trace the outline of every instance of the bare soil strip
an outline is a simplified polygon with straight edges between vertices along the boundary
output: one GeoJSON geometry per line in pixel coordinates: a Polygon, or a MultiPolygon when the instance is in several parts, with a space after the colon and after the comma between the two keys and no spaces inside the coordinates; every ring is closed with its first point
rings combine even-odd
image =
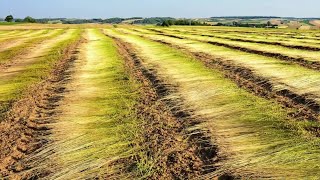
{"type": "Polygon", "coordinates": [[[0,147],[1,151],[0,156],[0,177],[6,177],[10,179],[30,179],[39,178],[41,174],[47,174],[44,170],[40,175],[31,173],[26,171],[36,165],[25,162],[30,155],[31,154],[47,144],[50,140],[45,137],[50,134],[50,128],[46,125],[53,122],[56,113],[55,108],[61,99],[61,94],[64,90],[64,80],[68,75],[66,71],[74,61],[76,52],[75,50],[79,43],[80,42],[73,44],[63,51],[63,56],[54,67],[49,77],[37,84],[31,87],[23,98],[14,104],[6,117],[5,121],[1,122],[0,127],[1,134],[0,135],[0,147]]]}
{"type": "MultiPolygon", "coordinates": [[[[219,42],[213,41],[204,41],[198,40],[196,41],[207,43],[214,45],[228,48],[244,52],[251,53],[268,57],[277,58],[277,59],[292,63],[295,63],[307,68],[312,69],[319,71],[320,71],[320,62],[314,61],[305,60],[304,58],[297,58],[284,55],[280,53],[275,53],[262,51],[248,48],[242,47],[237,46],[219,42]]],[[[176,35],[170,34],[162,33],[157,34],[160,35],[180,39],[184,39],[186,38],[182,37],[176,35]]]]}
{"type": "Polygon", "coordinates": [[[210,139],[206,134],[209,133],[198,129],[194,130],[189,130],[200,123],[199,119],[194,119],[191,115],[192,112],[182,108],[184,101],[178,97],[170,97],[170,95],[176,91],[174,87],[166,83],[159,78],[155,69],[147,69],[142,65],[141,60],[137,55],[131,45],[120,40],[116,39],[117,44],[120,52],[126,61],[127,68],[131,73],[143,86],[140,93],[142,96],[140,102],[137,107],[139,116],[145,120],[143,140],[141,143],[142,148],[146,143],[148,154],[151,158],[158,159],[155,163],[157,170],[147,179],[191,179],[199,177],[212,172],[215,170],[214,166],[217,152],[215,146],[211,144],[210,139]]]}

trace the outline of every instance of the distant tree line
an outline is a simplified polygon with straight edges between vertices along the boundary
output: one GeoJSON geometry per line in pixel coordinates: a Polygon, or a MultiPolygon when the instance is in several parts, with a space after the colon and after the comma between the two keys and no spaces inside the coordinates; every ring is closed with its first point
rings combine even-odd
{"type": "Polygon", "coordinates": [[[29,16],[28,16],[23,19],[13,19],[15,18],[11,15],[8,15],[4,20],[7,22],[17,22],[17,23],[21,22],[28,23],[36,23],[37,21],[33,18],[29,16]]]}
{"type": "Polygon", "coordinates": [[[196,26],[211,26],[211,25],[204,22],[197,21],[185,19],[180,19],[178,20],[166,20],[164,21],[160,24],[157,25],[161,26],[159,25],[166,27],[168,27],[174,25],[178,25],[185,26],[183,25],[196,26]]]}
{"type": "Polygon", "coordinates": [[[217,24],[213,26],[227,26],[240,27],[244,27],[259,28],[277,28],[278,26],[279,25],[274,25],[269,21],[266,23],[257,24],[253,23],[242,23],[234,21],[233,23],[232,21],[232,24],[217,23],[217,24]]]}
{"type": "Polygon", "coordinates": [[[223,18],[224,19],[269,19],[280,18],[282,17],[272,16],[222,16],[220,17],[211,17],[211,19],[223,18]]]}

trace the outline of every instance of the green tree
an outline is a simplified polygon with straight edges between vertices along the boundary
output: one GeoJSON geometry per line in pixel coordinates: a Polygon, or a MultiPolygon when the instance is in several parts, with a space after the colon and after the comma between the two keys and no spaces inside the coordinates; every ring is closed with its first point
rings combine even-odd
{"type": "Polygon", "coordinates": [[[8,15],[5,19],[6,22],[13,22],[14,19],[12,15],[8,15]]]}
{"type": "Polygon", "coordinates": [[[267,23],[268,28],[269,27],[273,26],[272,25],[272,24],[269,20],[267,23]]]}
{"type": "Polygon", "coordinates": [[[36,23],[36,20],[33,18],[29,16],[25,17],[27,18],[24,18],[23,22],[30,23],[36,23]]]}
{"type": "Polygon", "coordinates": [[[169,24],[168,20],[166,20],[164,21],[163,22],[161,26],[168,27],[171,25],[169,24]]]}

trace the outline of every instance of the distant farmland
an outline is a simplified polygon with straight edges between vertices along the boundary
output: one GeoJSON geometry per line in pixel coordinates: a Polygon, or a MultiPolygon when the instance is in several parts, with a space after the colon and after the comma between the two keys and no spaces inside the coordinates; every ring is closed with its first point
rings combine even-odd
{"type": "MultiPolygon", "coordinates": [[[[169,27],[129,25],[100,25],[96,24],[66,25],[17,24],[10,26],[3,24],[0,28],[0,178],[9,179],[316,179],[320,177],[320,122],[320,31],[313,30],[267,29],[201,26],[173,26],[169,27]]],[[[318,26],[318,21],[314,20],[311,24],[318,26]]]]}

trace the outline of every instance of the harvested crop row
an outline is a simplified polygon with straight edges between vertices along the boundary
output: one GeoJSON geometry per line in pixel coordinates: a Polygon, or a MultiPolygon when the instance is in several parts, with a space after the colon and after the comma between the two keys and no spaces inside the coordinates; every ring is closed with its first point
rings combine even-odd
{"type": "MultiPolygon", "coordinates": [[[[225,61],[219,58],[216,58],[208,54],[204,53],[189,52],[188,50],[184,48],[166,41],[156,40],[156,41],[170,46],[181,50],[185,53],[189,54],[196,59],[201,60],[207,67],[217,69],[224,72],[225,76],[231,79],[235,82],[241,87],[243,87],[247,90],[255,94],[268,99],[274,99],[280,103],[286,108],[291,108],[292,112],[289,116],[302,120],[319,120],[319,115],[320,105],[313,101],[302,96],[300,96],[289,90],[284,89],[279,91],[279,90],[273,88],[272,82],[269,80],[262,77],[258,76],[251,70],[244,67],[240,67],[228,61],[225,61]]],[[[305,130],[309,130],[316,135],[320,136],[316,130],[309,127],[305,130]]]]}
{"type": "Polygon", "coordinates": [[[116,40],[121,54],[125,57],[127,66],[135,78],[143,85],[140,92],[141,100],[137,107],[139,116],[143,121],[144,130],[140,147],[145,147],[140,151],[144,156],[140,157],[141,160],[153,164],[150,167],[150,172],[147,179],[193,179],[207,174],[215,170],[214,163],[216,155],[216,147],[210,143],[210,139],[205,135],[206,133],[198,129],[191,129],[201,122],[193,118],[188,110],[182,108],[183,101],[177,97],[171,95],[176,89],[167,84],[157,77],[157,72],[153,69],[146,69],[143,65],[141,60],[135,53],[134,48],[120,40],[116,40]]]}
{"type": "Polygon", "coordinates": [[[220,59],[224,61],[228,61],[237,66],[242,67],[249,69],[253,72],[258,76],[264,79],[268,79],[272,84],[274,89],[278,91],[286,89],[310,100],[308,104],[312,104],[313,101],[319,104],[320,93],[318,89],[320,83],[318,79],[320,78],[318,72],[310,70],[294,65],[282,63],[275,59],[265,57],[231,50],[230,49],[196,41],[175,38],[159,35],[148,35],[145,33],[139,33],[131,31],[125,29],[121,29],[121,31],[134,34],[140,35],[144,35],[150,39],[163,41],[186,49],[191,52],[196,53],[204,53],[210,55],[216,59],[220,59]]]}
{"type": "Polygon", "coordinates": [[[6,67],[11,65],[15,60],[23,58],[34,49],[41,45],[41,44],[49,39],[52,39],[64,33],[64,31],[62,30],[51,30],[53,31],[44,32],[39,36],[40,35],[36,33],[34,37],[30,37],[26,39],[20,39],[18,43],[14,43],[6,47],[1,51],[0,52],[0,67],[1,69],[6,68],[6,67]]]}
{"type": "Polygon", "coordinates": [[[204,37],[200,35],[189,35],[185,34],[171,33],[167,31],[163,31],[163,35],[167,35],[171,37],[191,39],[189,40],[195,40],[208,43],[218,46],[226,47],[232,49],[250,53],[261,55],[269,57],[273,57],[282,60],[299,64],[300,65],[312,69],[320,70],[320,52],[307,51],[295,49],[290,49],[278,46],[272,45],[264,45],[262,46],[257,43],[236,42],[231,40],[224,40],[220,38],[204,37]]]}
{"type": "Polygon", "coordinates": [[[241,31],[237,31],[231,30],[227,31],[219,29],[220,30],[215,29],[217,30],[208,30],[208,31],[216,33],[225,34],[229,34],[229,33],[233,34],[235,33],[253,35],[263,35],[275,37],[280,37],[298,39],[306,39],[315,40],[319,40],[319,38],[315,36],[314,36],[312,31],[303,33],[297,32],[299,31],[294,31],[286,30],[282,32],[280,30],[280,32],[276,30],[270,31],[266,31],[265,29],[261,29],[257,31],[245,31],[247,30],[241,31]]]}
{"type": "MultiPolygon", "coordinates": [[[[25,161],[30,155],[32,153],[45,145],[49,140],[43,137],[49,134],[49,128],[45,125],[53,121],[53,116],[55,113],[54,108],[57,102],[60,98],[58,94],[62,89],[63,92],[63,80],[66,71],[75,57],[73,56],[75,48],[79,42],[79,33],[67,37],[63,42],[57,41],[56,45],[49,54],[45,54],[42,61],[51,61],[50,66],[44,67],[43,73],[38,81],[35,81],[27,87],[20,99],[15,101],[10,108],[9,112],[6,113],[0,124],[1,137],[0,144],[1,153],[0,154],[0,177],[12,179],[28,179],[39,178],[38,174],[31,174],[27,171],[33,166],[31,164],[27,164],[25,161]],[[58,55],[54,53],[59,52],[58,55]]],[[[38,75],[34,74],[35,78],[38,75]]]]}
{"type": "Polygon", "coordinates": [[[215,35],[225,37],[225,36],[230,37],[235,37],[248,38],[256,40],[267,41],[278,41],[291,44],[292,43],[298,43],[310,46],[310,45],[314,47],[315,46],[320,44],[319,39],[308,39],[308,37],[312,37],[315,36],[309,33],[305,34],[302,39],[302,36],[293,36],[298,34],[296,33],[295,33],[291,35],[286,34],[280,35],[267,34],[265,30],[262,30],[261,33],[256,32],[258,33],[247,34],[239,32],[231,33],[233,32],[215,31],[211,31],[210,29],[206,30],[197,29],[189,30],[185,30],[181,28],[168,28],[165,30],[171,30],[176,32],[185,33],[197,33],[215,35]]]}
{"type": "MultiPolygon", "coordinates": [[[[249,69],[237,66],[229,62],[218,59],[211,56],[207,54],[201,53],[191,53],[187,50],[175,45],[160,40],[156,42],[159,42],[165,44],[183,51],[184,53],[189,54],[195,58],[202,61],[207,67],[217,69],[223,72],[225,76],[237,83],[239,87],[245,88],[246,90],[266,99],[274,99],[284,106],[284,108],[290,108],[291,113],[288,115],[299,120],[307,120],[316,121],[320,120],[319,117],[319,113],[320,105],[313,101],[302,96],[300,96],[286,89],[280,90],[280,91],[272,88],[272,83],[267,79],[260,77],[255,74],[249,69]]],[[[317,136],[320,136],[316,130],[307,126],[306,130],[311,130],[309,131],[317,136]]]]}
{"type": "Polygon", "coordinates": [[[211,146],[208,138],[202,136],[199,130],[187,130],[194,135],[190,136],[182,133],[188,128],[188,115],[178,109],[178,105],[170,101],[171,107],[167,107],[169,91],[152,73],[142,67],[139,61],[130,50],[127,45],[117,41],[117,47],[111,39],[104,36],[97,30],[88,30],[87,36],[88,42],[81,47],[80,51],[82,52],[71,73],[72,75],[64,92],[64,98],[56,111],[62,112],[55,116],[57,123],[50,126],[53,134],[50,136],[54,141],[28,161],[37,166],[29,171],[30,174],[49,179],[64,178],[93,178],[104,177],[110,179],[128,178],[169,179],[195,177],[213,170],[212,158],[207,156],[215,155],[215,148],[211,146]]]}
{"type": "MultiPolygon", "coordinates": [[[[212,174],[205,176],[207,178],[213,177],[221,172],[227,172],[244,177],[310,177],[316,177],[317,154],[317,147],[312,143],[319,144],[319,139],[310,134],[306,136],[306,131],[299,128],[301,124],[287,117],[287,112],[275,103],[256,97],[249,93],[239,88],[232,82],[224,78],[220,72],[205,68],[201,63],[185,55],[180,52],[162,44],[144,39],[134,35],[120,33],[116,31],[108,30],[104,30],[107,34],[121,39],[129,43],[137,49],[137,55],[143,60],[143,65],[150,69],[154,69],[158,72],[158,76],[166,82],[175,87],[177,93],[171,96],[181,97],[186,104],[193,109],[193,117],[198,117],[205,120],[202,124],[198,126],[204,129],[208,128],[212,134],[212,140],[218,145],[219,151],[218,156],[220,161],[218,169],[212,174]],[[310,160],[308,162],[304,161],[306,159],[310,160]],[[307,142],[305,138],[309,138],[307,142]]],[[[304,122],[304,124],[312,125],[312,122],[304,122]]]]}
{"type": "Polygon", "coordinates": [[[35,30],[22,30],[18,31],[13,31],[10,33],[5,34],[1,36],[0,37],[0,41],[5,40],[10,38],[21,37],[28,35],[28,34],[33,32],[35,30]]]}
{"type": "Polygon", "coordinates": [[[279,32],[279,31],[273,33],[268,31],[264,29],[258,30],[260,31],[250,32],[245,31],[247,30],[241,31],[237,31],[229,30],[225,31],[225,29],[221,29],[217,28],[214,29],[210,28],[206,29],[196,28],[192,28],[189,30],[185,30],[185,28],[170,28],[170,29],[180,33],[187,32],[196,33],[200,33],[220,35],[224,36],[225,35],[237,35],[237,34],[241,37],[262,37],[275,40],[280,38],[284,39],[288,39],[290,41],[304,42],[304,41],[313,43],[316,41],[320,40],[316,35],[314,35],[312,31],[310,32],[303,33],[295,31],[290,33],[290,31],[279,32]]]}
{"type": "Polygon", "coordinates": [[[22,44],[30,39],[35,38],[46,34],[51,31],[47,30],[37,30],[39,31],[34,31],[25,36],[21,37],[16,37],[5,39],[7,40],[0,41],[0,52],[4,51],[5,50],[19,45],[22,44]]]}
{"type": "Polygon", "coordinates": [[[214,35],[220,37],[224,37],[239,38],[248,40],[257,41],[270,42],[270,43],[274,42],[278,42],[282,44],[283,45],[297,45],[311,47],[315,47],[313,48],[319,47],[320,43],[320,41],[318,40],[311,40],[301,39],[297,39],[286,37],[279,37],[275,36],[261,35],[255,34],[251,35],[235,34],[218,34],[214,33],[200,32],[196,31],[191,33],[197,33],[197,34],[201,33],[210,35],[214,35]]]}
{"type": "Polygon", "coordinates": [[[6,30],[0,30],[0,37],[8,35],[13,34],[17,32],[17,30],[10,30],[12,31],[6,30]]]}
{"type": "Polygon", "coordinates": [[[49,73],[51,68],[60,56],[64,46],[65,48],[68,44],[68,41],[78,35],[80,30],[68,30],[67,32],[56,37],[45,41],[39,46],[27,55],[20,59],[15,61],[14,65],[7,68],[0,72],[0,122],[3,118],[4,114],[12,104],[12,103],[21,98],[21,95],[23,95],[24,90],[34,83],[40,80],[49,73]]]}
{"type": "Polygon", "coordinates": [[[32,174],[40,173],[40,177],[48,179],[88,179],[108,177],[115,174],[119,178],[125,178],[133,174],[126,173],[127,168],[133,167],[131,164],[139,148],[135,146],[136,140],[140,135],[140,120],[136,118],[134,108],[138,96],[137,92],[138,84],[130,80],[125,72],[122,60],[118,53],[114,43],[112,39],[105,37],[99,30],[91,29],[84,34],[88,41],[79,48],[79,55],[74,65],[69,72],[72,75],[68,78],[65,90],[61,95],[64,97],[62,101],[58,103],[59,107],[55,110],[59,113],[54,116],[56,123],[48,125],[51,129],[52,134],[47,138],[53,141],[28,160],[36,166],[30,170],[32,174]],[[47,172],[42,175],[41,172],[47,172]]]}
{"type": "Polygon", "coordinates": [[[319,51],[320,49],[319,45],[320,42],[316,42],[318,43],[313,45],[309,43],[290,42],[288,39],[285,41],[278,40],[260,39],[260,40],[256,38],[248,38],[240,37],[236,34],[231,36],[223,35],[216,35],[197,33],[192,33],[192,35],[200,35],[206,37],[211,37],[225,39],[229,40],[242,42],[255,43],[271,45],[275,45],[284,47],[288,48],[304,50],[313,51],[319,51]]]}

